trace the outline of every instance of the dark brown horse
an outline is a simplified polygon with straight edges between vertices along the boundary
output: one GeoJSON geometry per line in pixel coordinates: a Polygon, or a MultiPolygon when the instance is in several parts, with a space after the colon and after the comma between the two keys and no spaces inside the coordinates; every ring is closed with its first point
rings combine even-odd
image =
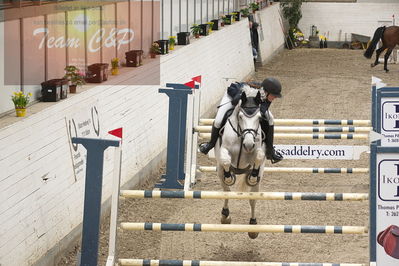
{"type": "Polygon", "coordinates": [[[378,60],[381,53],[386,49],[388,49],[384,56],[384,69],[387,73],[389,71],[387,68],[387,61],[393,50],[396,45],[399,45],[399,26],[391,26],[387,27],[383,26],[376,29],[372,40],[369,46],[363,55],[367,58],[371,58],[376,46],[380,39],[382,40],[382,47],[376,50],[376,58],[375,62],[370,65],[373,67],[380,63],[378,60]]]}

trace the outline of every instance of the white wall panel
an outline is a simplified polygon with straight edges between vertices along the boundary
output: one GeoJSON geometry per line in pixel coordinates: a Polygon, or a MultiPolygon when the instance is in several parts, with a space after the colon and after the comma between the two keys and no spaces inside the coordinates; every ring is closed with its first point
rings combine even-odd
{"type": "MultiPolygon", "coordinates": [[[[122,183],[137,184],[145,175],[137,175],[153,160],[159,167],[166,147],[168,102],[168,96],[158,93],[159,86],[143,86],[109,85],[105,84],[88,89],[58,103],[40,103],[44,109],[0,130],[0,194],[0,264],[25,266],[33,264],[62,239],[81,224],[83,207],[84,183],[83,173],[75,176],[69,143],[69,139],[66,121],[77,113],[86,112],[93,102],[99,112],[101,136],[105,137],[107,131],[122,126],[124,130],[124,139],[122,175],[122,183]]],[[[209,36],[194,40],[188,46],[178,46],[172,53],[161,56],[161,85],[170,82],[185,83],[195,76],[203,75],[201,110],[203,114],[218,103],[228,84],[234,80],[224,81],[226,77],[242,80],[253,71],[250,39],[247,20],[243,20],[213,33],[209,36]]],[[[103,190],[103,202],[110,197],[113,162],[113,152],[111,148],[105,155],[103,190]]],[[[141,73],[139,68],[127,73],[141,73]]],[[[84,155],[84,150],[81,146],[79,150],[84,155]]],[[[122,73],[118,78],[124,78],[122,73]]]]}
{"type": "Polygon", "coordinates": [[[310,29],[312,25],[316,25],[321,35],[327,34],[328,39],[331,41],[345,41],[345,34],[347,37],[347,41],[351,41],[351,33],[372,36],[377,27],[379,27],[378,20],[391,20],[393,14],[398,22],[399,14],[399,2],[397,1],[394,3],[303,3],[302,8],[302,12],[303,16],[299,24],[299,28],[304,32],[306,39],[310,34],[310,29]]]}

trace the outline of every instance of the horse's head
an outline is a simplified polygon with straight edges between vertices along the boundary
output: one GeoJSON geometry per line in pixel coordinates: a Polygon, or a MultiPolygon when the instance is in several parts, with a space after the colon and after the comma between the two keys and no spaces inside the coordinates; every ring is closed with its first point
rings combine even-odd
{"type": "Polygon", "coordinates": [[[261,116],[260,111],[261,96],[259,90],[255,97],[248,97],[244,91],[241,97],[241,104],[239,105],[237,115],[238,131],[242,139],[242,143],[243,147],[246,152],[251,152],[256,148],[256,143],[260,141],[261,137],[260,131],[259,129],[261,116]]]}

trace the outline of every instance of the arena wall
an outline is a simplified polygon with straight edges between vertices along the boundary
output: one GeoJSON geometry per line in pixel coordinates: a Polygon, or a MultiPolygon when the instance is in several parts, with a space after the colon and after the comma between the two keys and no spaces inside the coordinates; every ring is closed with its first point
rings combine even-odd
{"type": "Polygon", "coordinates": [[[327,36],[328,40],[338,42],[344,42],[346,37],[347,41],[351,42],[351,33],[369,36],[372,36],[377,27],[381,26],[383,24],[392,24],[393,14],[396,19],[396,25],[398,25],[399,13],[399,2],[380,2],[374,1],[374,3],[303,3],[302,8],[302,14],[303,16],[298,26],[303,32],[306,38],[309,37],[312,25],[316,25],[320,34],[327,36]]]}
{"type": "MultiPolygon", "coordinates": [[[[69,136],[90,136],[97,132],[99,137],[110,138],[107,132],[118,127],[123,127],[124,132],[122,174],[122,183],[126,187],[131,187],[152,178],[158,178],[158,169],[164,163],[167,138],[168,96],[158,93],[159,86],[146,85],[134,86],[123,85],[132,75],[144,80],[151,78],[150,72],[138,69],[122,72],[112,83],[99,86],[88,87],[62,101],[55,103],[37,103],[29,108],[29,116],[19,120],[10,116],[0,118],[0,170],[0,265],[53,265],[58,255],[80,235],[83,208],[85,160],[85,149],[80,145],[75,152],[69,136]],[[121,85],[114,85],[117,79],[121,80],[121,85]]],[[[254,70],[250,38],[247,18],[199,40],[193,40],[189,46],[178,46],[176,50],[167,55],[161,56],[160,80],[163,87],[167,83],[183,83],[198,75],[202,75],[202,113],[207,112],[216,105],[223,94],[227,84],[235,80],[243,80],[250,76],[254,70]]],[[[105,152],[104,161],[103,202],[106,212],[111,192],[111,182],[113,166],[113,152],[111,148],[105,152]]],[[[10,96],[2,93],[1,98],[10,96]]],[[[264,24],[264,30],[270,24],[264,24]]],[[[274,52],[268,48],[268,53],[274,52]]]]}

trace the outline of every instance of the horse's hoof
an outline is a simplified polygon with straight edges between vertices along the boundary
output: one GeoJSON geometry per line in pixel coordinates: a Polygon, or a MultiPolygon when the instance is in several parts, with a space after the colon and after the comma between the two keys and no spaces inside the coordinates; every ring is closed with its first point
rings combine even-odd
{"type": "Polygon", "coordinates": [[[388,73],[390,71],[387,69],[385,69],[386,73],[388,73]]]}
{"type": "Polygon", "coordinates": [[[258,237],[259,233],[257,232],[249,232],[248,235],[251,239],[256,239],[258,237]]]}
{"type": "MultiPolygon", "coordinates": [[[[252,239],[254,239],[258,237],[259,233],[260,232],[248,232],[249,237],[252,239]]],[[[252,225],[256,225],[257,223],[257,221],[255,217],[254,219],[252,218],[251,217],[250,222],[249,224],[252,225]]]]}
{"type": "Polygon", "coordinates": [[[373,63],[372,62],[370,66],[373,67],[376,65],[373,63]]]}
{"type": "Polygon", "coordinates": [[[225,217],[227,216],[222,215],[221,222],[221,224],[231,224],[231,216],[225,217]]]}
{"type": "Polygon", "coordinates": [[[260,178],[261,177],[257,176],[248,175],[246,179],[246,181],[247,185],[252,186],[257,186],[255,185],[259,184],[260,180],[260,178]]]}

